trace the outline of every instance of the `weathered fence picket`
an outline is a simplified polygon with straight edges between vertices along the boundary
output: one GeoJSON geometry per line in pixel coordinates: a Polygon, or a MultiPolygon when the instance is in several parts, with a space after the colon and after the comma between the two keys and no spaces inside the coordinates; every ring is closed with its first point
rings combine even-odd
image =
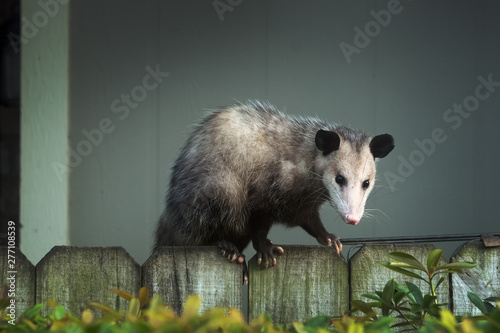
{"type": "Polygon", "coordinates": [[[202,300],[202,310],[216,306],[242,308],[242,294],[243,272],[242,265],[236,264],[229,264],[227,259],[222,257],[217,247],[163,247],[150,257],[143,266],[142,271],[143,276],[142,284],[149,287],[152,294],[159,294],[165,302],[171,305],[177,313],[181,313],[183,302],[190,294],[198,294],[202,300]]]}
{"type": "MultiPolygon", "coordinates": [[[[432,245],[426,244],[397,244],[393,245],[387,244],[375,245],[365,246],[352,257],[350,261],[350,269],[351,273],[350,286],[350,295],[351,299],[361,299],[370,301],[360,296],[364,293],[372,293],[376,290],[382,291],[385,285],[390,279],[394,279],[398,283],[404,285],[406,281],[413,283],[419,287],[425,293],[430,293],[429,285],[421,280],[401,275],[382,266],[377,262],[384,261],[391,261],[388,255],[391,252],[405,252],[412,255],[425,265],[430,252],[436,248],[432,245]]],[[[437,291],[438,303],[449,303],[449,282],[446,278],[441,287],[437,291]]],[[[445,264],[449,262],[442,258],[440,263],[445,264]]]]}
{"type": "Polygon", "coordinates": [[[8,247],[0,247],[1,254],[0,257],[0,284],[5,284],[6,292],[7,295],[2,295],[2,297],[7,296],[13,292],[15,294],[16,304],[16,312],[21,313],[30,308],[35,304],[35,267],[17,248],[11,249],[10,253],[8,251],[8,247]]]}
{"type": "Polygon", "coordinates": [[[463,274],[452,274],[453,294],[453,309],[456,314],[461,315],[468,313],[480,314],[478,310],[472,305],[467,296],[467,292],[471,291],[478,295],[482,299],[490,297],[500,297],[500,247],[487,247],[481,242],[470,242],[457,249],[451,259],[451,262],[469,261],[478,264],[475,268],[465,270],[463,274]]]}
{"type": "Polygon", "coordinates": [[[263,312],[269,314],[275,323],[284,323],[291,322],[291,319],[303,321],[320,314],[342,315],[348,308],[348,265],[332,248],[316,246],[283,246],[284,254],[278,258],[276,266],[267,269],[263,269],[257,265],[255,256],[249,263],[250,276],[249,281],[249,319],[256,317],[263,312]]]}
{"type": "MultiPolygon", "coordinates": [[[[117,310],[128,308],[128,302],[115,294],[109,289],[119,289],[137,295],[141,284],[140,265],[121,247],[75,247],[55,246],[36,266],[36,303],[42,303],[49,299],[54,301],[63,306],[73,314],[80,314],[92,302],[98,302],[112,307],[117,310]]],[[[100,317],[100,313],[95,313],[100,317]]]]}
{"type": "MultiPolygon", "coordinates": [[[[17,315],[34,305],[52,299],[77,315],[92,302],[99,302],[120,310],[127,309],[128,303],[110,291],[113,287],[136,295],[141,286],[148,286],[152,294],[160,294],[165,302],[170,303],[179,314],[182,310],[182,305],[188,295],[195,293],[201,296],[204,310],[215,306],[243,308],[243,276],[242,265],[228,263],[226,258],[222,257],[216,247],[164,247],[151,256],[141,267],[122,247],[93,248],[56,246],[34,267],[17,248],[15,254],[16,265],[15,294],[17,315]]],[[[284,255],[278,258],[277,266],[265,270],[257,266],[255,257],[249,261],[248,318],[252,319],[262,312],[268,313],[276,324],[308,319],[318,314],[341,315],[349,309],[349,300],[361,298],[361,294],[382,290],[389,278],[395,278],[402,285],[407,279],[418,285],[426,292],[428,287],[421,281],[404,277],[381,266],[377,262],[389,260],[387,254],[394,251],[408,252],[424,263],[434,245],[411,244],[366,245],[347,263],[330,248],[319,246],[286,246],[284,255]]],[[[446,278],[438,294],[438,302],[452,304],[452,309],[458,314],[476,312],[467,298],[467,291],[472,291],[481,297],[500,296],[500,247],[487,248],[479,241],[466,244],[456,252],[451,261],[474,261],[478,266],[460,275],[453,274],[450,284],[446,278]]],[[[9,265],[6,248],[0,248],[0,263],[2,284],[9,286],[9,265]]],[[[442,264],[447,262],[443,257],[442,264]]]]}

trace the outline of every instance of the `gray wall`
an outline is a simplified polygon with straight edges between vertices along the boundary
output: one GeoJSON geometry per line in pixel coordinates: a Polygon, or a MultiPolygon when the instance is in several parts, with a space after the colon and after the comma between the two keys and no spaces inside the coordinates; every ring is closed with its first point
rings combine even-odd
{"type": "MultiPolygon", "coordinates": [[[[70,2],[69,93],[69,145],[78,155],[69,175],[69,238],[72,245],[122,245],[141,264],[150,254],[153,230],[161,211],[169,175],[169,168],[192,125],[210,109],[248,99],[267,100],[291,114],[313,115],[364,130],[371,134],[392,133],[396,140],[396,149],[378,164],[378,184],[367,204],[373,217],[365,219],[356,227],[345,224],[329,206],[322,213],[326,228],[343,238],[499,231],[495,208],[500,184],[497,173],[499,139],[495,132],[499,123],[500,85],[476,89],[482,78],[500,83],[499,4],[493,1],[262,1],[91,1],[70,2]],[[453,111],[453,106],[465,103],[472,111],[460,116],[453,111]],[[158,82],[147,75],[158,67],[162,73],[158,82]],[[227,11],[218,13],[213,4],[225,4],[227,11]],[[373,37],[356,37],[359,28],[373,37]],[[415,139],[427,143],[425,151],[416,144],[415,139]],[[379,11],[392,9],[390,20],[379,11]],[[358,48],[347,58],[341,48],[352,50],[358,48]],[[386,21],[378,24],[372,11],[386,21]],[[84,132],[93,133],[93,144],[84,132]]],[[[269,236],[275,243],[298,244],[316,244],[302,229],[285,230],[275,227],[269,236]]]]}

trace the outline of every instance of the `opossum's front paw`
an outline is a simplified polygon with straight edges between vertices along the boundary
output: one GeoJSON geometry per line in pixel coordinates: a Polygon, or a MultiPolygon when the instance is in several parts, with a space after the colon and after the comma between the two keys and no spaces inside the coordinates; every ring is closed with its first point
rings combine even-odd
{"type": "Polygon", "coordinates": [[[340,242],[340,238],[333,234],[329,234],[325,237],[318,237],[317,240],[320,244],[328,246],[332,246],[335,249],[338,254],[341,254],[342,250],[342,243],[340,242]]]}
{"type": "Polygon", "coordinates": [[[279,246],[273,245],[270,240],[266,239],[265,241],[260,242],[257,246],[254,243],[254,247],[257,252],[257,264],[260,265],[264,262],[264,267],[267,269],[270,265],[275,266],[277,262],[276,255],[281,256],[284,252],[283,248],[279,246]]]}
{"type": "Polygon", "coordinates": [[[222,255],[228,258],[229,261],[233,262],[237,260],[238,263],[244,263],[245,261],[245,257],[238,249],[234,244],[228,241],[223,240],[218,242],[217,241],[217,245],[221,250],[222,255]]]}

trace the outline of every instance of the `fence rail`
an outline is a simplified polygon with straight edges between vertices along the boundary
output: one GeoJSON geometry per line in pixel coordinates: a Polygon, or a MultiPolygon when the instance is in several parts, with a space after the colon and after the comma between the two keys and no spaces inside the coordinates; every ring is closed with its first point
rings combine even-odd
{"type": "MultiPolygon", "coordinates": [[[[56,301],[75,314],[79,314],[92,302],[101,302],[118,310],[127,308],[127,303],[109,290],[114,288],[137,294],[141,286],[148,286],[152,294],[158,294],[179,313],[186,296],[195,293],[202,297],[203,309],[219,306],[243,309],[243,273],[240,265],[228,263],[215,247],[165,247],[156,252],[141,267],[122,247],[78,247],[56,246],[35,266],[16,248],[14,272],[7,257],[7,248],[1,248],[0,263],[2,281],[12,288],[12,280],[7,278],[14,276],[16,308],[18,314],[38,303],[42,303],[49,299],[56,301]]],[[[434,248],[432,244],[381,244],[365,245],[347,262],[330,248],[319,246],[284,246],[285,254],[279,258],[276,266],[265,270],[256,265],[256,257],[249,260],[248,318],[252,319],[263,312],[269,313],[275,323],[305,320],[319,314],[339,316],[349,309],[349,299],[361,299],[361,294],[381,290],[388,279],[395,278],[401,283],[408,279],[427,291],[421,281],[409,278],[405,279],[396,273],[388,270],[377,263],[388,259],[387,254],[393,251],[405,251],[423,261],[434,248]]],[[[474,241],[465,244],[455,252],[450,261],[474,261],[478,266],[459,275],[455,274],[442,286],[437,300],[441,303],[448,303],[456,314],[476,313],[467,298],[467,291],[471,291],[483,298],[500,295],[500,247],[485,247],[482,242],[474,241]]]]}

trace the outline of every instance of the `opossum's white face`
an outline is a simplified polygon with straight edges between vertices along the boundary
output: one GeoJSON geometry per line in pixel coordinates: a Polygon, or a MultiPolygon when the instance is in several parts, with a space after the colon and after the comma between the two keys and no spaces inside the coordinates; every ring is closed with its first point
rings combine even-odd
{"type": "Polygon", "coordinates": [[[322,170],[322,177],[323,183],[328,192],[331,202],[335,207],[345,222],[354,225],[358,224],[363,215],[366,201],[374,186],[376,170],[375,163],[375,158],[381,158],[386,156],[394,147],[394,142],[392,136],[385,134],[374,137],[370,142],[368,139],[366,143],[355,143],[342,140],[335,132],[324,131],[320,130],[316,136],[316,147],[323,152],[318,161],[319,170],[322,170]]]}

